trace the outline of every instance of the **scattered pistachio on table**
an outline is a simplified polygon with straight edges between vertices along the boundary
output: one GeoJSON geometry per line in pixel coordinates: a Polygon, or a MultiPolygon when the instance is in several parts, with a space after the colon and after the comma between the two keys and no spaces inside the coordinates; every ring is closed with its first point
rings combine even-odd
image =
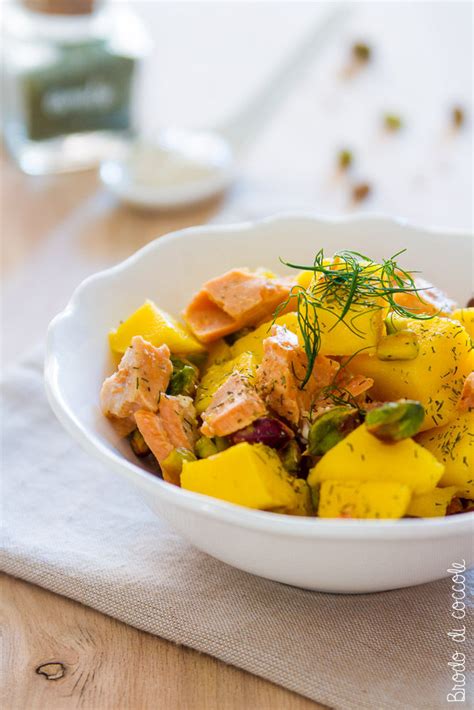
{"type": "Polygon", "coordinates": [[[369,61],[372,57],[372,52],[371,48],[367,43],[363,42],[355,42],[352,47],[352,51],[353,57],[359,61],[365,63],[369,61]]]}
{"type": "Polygon", "coordinates": [[[352,187],[352,198],[354,202],[359,202],[363,201],[368,198],[372,190],[371,185],[367,182],[359,182],[352,187]]]}
{"type": "Polygon", "coordinates": [[[460,128],[464,124],[465,120],[465,114],[464,110],[461,106],[457,105],[452,108],[452,123],[456,128],[460,128]]]}
{"type": "Polygon", "coordinates": [[[390,113],[386,113],[383,120],[385,128],[390,131],[395,132],[400,130],[403,125],[403,121],[399,115],[390,113]]]}
{"type": "Polygon", "coordinates": [[[353,154],[350,150],[346,149],[341,149],[338,154],[338,165],[341,170],[346,170],[352,165],[354,158],[353,154]]]}

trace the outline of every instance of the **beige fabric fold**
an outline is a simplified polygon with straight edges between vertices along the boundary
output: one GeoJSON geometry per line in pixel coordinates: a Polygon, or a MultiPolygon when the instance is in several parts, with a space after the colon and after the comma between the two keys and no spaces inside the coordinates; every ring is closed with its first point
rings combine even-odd
{"type": "Polygon", "coordinates": [[[468,638],[461,648],[447,634],[452,627],[450,579],[415,588],[371,595],[345,596],[309,592],[266,581],[234,569],[193,548],[153,514],[128,484],[81,451],[53,417],[43,391],[41,355],[38,351],[4,378],[3,456],[4,512],[2,566],[5,571],[85,604],[133,626],[209,654],[333,708],[348,710],[452,708],[446,699],[452,685],[452,670],[448,665],[453,653],[462,651],[472,663],[472,645],[468,638]]]}

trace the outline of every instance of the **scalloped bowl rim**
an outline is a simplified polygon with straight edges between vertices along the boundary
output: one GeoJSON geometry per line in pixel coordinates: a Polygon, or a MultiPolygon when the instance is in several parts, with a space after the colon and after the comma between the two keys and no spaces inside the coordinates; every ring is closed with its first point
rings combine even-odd
{"type": "Polygon", "coordinates": [[[403,220],[382,215],[362,215],[346,218],[319,218],[310,213],[296,213],[282,213],[260,220],[247,221],[228,225],[206,225],[185,228],[157,238],[118,264],[87,277],[75,290],[64,310],[54,317],[48,328],[44,374],[47,396],[54,413],[68,432],[74,437],[85,450],[139,486],[182,509],[187,509],[206,517],[211,517],[235,526],[265,531],[278,535],[323,539],[402,539],[413,538],[420,539],[444,537],[472,532],[474,513],[467,513],[446,518],[433,518],[390,520],[366,520],[306,518],[254,510],[179,488],[148,472],[115,452],[110,450],[82,424],[63,396],[57,378],[58,358],[56,351],[56,334],[66,320],[73,318],[80,307],[82,295],[96,284],[128,269],[167,242],[184,239],[197,234],[213,232],[240,232],[281,221],[310,220],[319,226],[369,222],[394,225],[424,233],[449,235],[472,240],[472,235],[460,230],[425,229],[403,220]]]}

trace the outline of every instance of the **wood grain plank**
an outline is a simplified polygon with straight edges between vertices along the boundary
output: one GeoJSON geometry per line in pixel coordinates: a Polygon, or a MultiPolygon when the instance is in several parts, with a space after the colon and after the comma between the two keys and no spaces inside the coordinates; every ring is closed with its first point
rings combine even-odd
{"type": "Polygon", "coordinates": [[[249,708],[267,710],[318,710],[319,705],[217,660],[135,629],[70,600],[20,580],[2,574],[1,581],[3,603],[2,622],[4,637],[4,694],[2,705],[5,710],[172,710],[245,710],[249,708]]]}
{"type": "Polygon", "coordinates": [[[40,179],[22,174],[6,154],[4,149],[0,146],[1,223],[2,227],[2,257],[0,261],[3,274],[10,274],[24,262],[26,258],[40,249],[48,234],[63,219],[97,189],[97,177],[94,171],[49,176],[40,179]]]}

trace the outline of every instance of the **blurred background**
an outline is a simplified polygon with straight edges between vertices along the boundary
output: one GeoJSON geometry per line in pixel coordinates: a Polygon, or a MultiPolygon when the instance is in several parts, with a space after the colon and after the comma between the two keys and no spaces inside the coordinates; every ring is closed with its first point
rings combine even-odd
{"type": "MultiPolygon", "coordinates": [[[[1,186],[2,199],[3,357],[6,364],[42,338],[50,318],[63,307],[75,286],[88,274],[121,260],[153,238],[174,229],[206,222],[224,222],[254,219],[287,210],[306,210],[326,217],[381,212],[437,229],[473,229],[473,5],[469,2],[348,2],[349,12],[335,22],[296,70],[291,89],[281,97],[259,132],[236,158],[236,178],[225,191],[204,201],[174,209],[143,210],[121,202],[110,181],[101,182],[97,169],[57,171],[36,160],[37,151],[57,150],[58,136],[90,132],[76,143],[74,159],[87,157],[92,147],[97,159],[117,158],[119,169],[138,135],[149,159],[140,179],[158,184],[170,166],[151,150],[167,127],[206,129],[228,125],[255,92],[264,85],[281,64],[340,4],[333,2],[161,2],[157,0],[112,1],[99,31],[87,16],[105,9],[91,6],[91,0],[26,0],[21,10],[1,2],[3,60],[1,186]],[[97,85],[97,77],[105,72],[119,99],[114,111],[100,118],[103,133],[119,139],[115,145],[87,138],[97,127],[87,108],[90,96],[106,103],[108,93],[97,85]],[[59,70],[67,77],[80,77],[95,94],[74,90],[66,100],[78,111],[66,120],[65,99],[50,90],[59,70]],[[46,104],[56,111],[54,127],[41,113],[46,104]],[[106,58],[96,32],[108,43],[106,58]]],[[[117,177],[117,164],[103,175],[117,177]]],[[[125,183],[137,177],[126,172],[125,183]]]]}

